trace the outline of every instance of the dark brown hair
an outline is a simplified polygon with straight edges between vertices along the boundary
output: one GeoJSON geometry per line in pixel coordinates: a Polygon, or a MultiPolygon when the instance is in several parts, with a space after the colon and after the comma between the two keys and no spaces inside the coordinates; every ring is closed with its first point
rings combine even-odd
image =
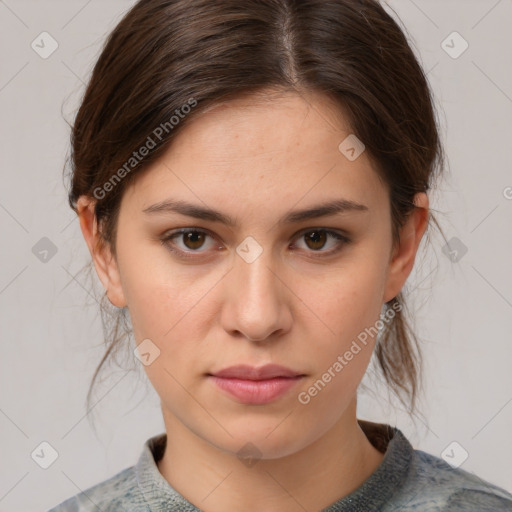
{"type": "MultiPolygon", "coordinates": [[[[218,103],[267,91],[318,92],[328,96],[348,114],[352,131],[364,144],[389,192],[394,243],[399,242],[399,229],[415,206],[411,201],[417,192],[426,192],[441,169],[444,160],[432,95],[425,75],[401,28],[376,0],[142,0],[134,5],[110,34],[95,66],[73,125],[71,139],[69,204],[76,211],[76,201],[82,194],[96,199],[95,214],[101,229],[102,244],[107,243],[115,257],[117,220],[123,190],[168,148],[176,134],[209,107],[218,103]],[[145,146],[144,159],[135,161],[132,153],[145,146]]],[[[421,367],[421,358],[417,340],[406,319],[406,308],[394,308],[394,319],[387,324],[375,348],[375,355],[385,380],[410,411],[414,410],[421,367]]],[[[125,310],[119,310],[113,319],[103,316],[107,349],[93,376],[87,401],[102,366],[130,334],[125,310]]],[[[404,304],[401,293],[386,305],[404,304]]],[[[430,219],[442,231],[430,212],[430,219]]]]}

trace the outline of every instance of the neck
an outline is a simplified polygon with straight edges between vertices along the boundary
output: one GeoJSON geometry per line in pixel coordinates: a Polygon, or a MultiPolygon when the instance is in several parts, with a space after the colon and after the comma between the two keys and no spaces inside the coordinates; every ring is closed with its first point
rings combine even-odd
{"type": "Polygon", "coordinates": [[[319,510],[326,507],[357,489],[377,468],[384,456],[369,441],[357,422],[354,401],[337,423],[319,439],[300,451],[279,459],[261,459],[251,465],[244,465],[236,454],[223,451],[194,434],[173,416],[164,412],[164,418],[167,434],[166,452],[158,463],[158,470],[173,488],[198,508],[212,512],[229,512],[245,509],[273,511],[288,511],[319,510]]]}

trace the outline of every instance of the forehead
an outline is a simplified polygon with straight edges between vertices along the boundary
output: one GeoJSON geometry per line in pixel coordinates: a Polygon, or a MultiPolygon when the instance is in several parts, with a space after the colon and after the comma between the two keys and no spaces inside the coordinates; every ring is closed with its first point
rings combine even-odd
{"type": "Polygon", "coordinates": [[[217,104],[203,112],[183,128],[160,159],[149,167],[135,182],[127,195],[138,196],[139,207],[163,200],[168,196],[184,195],[196,201],[223,203],[249,203],[277,207],[276,198],[284,206],[299,203],[303,206],[328,194],[359,202],[374,203],[385,198],[384,187],[369,158],[364,152],[355,161],[350,161],[340,152],[339,145],[351,134],[350,123],[342,109],[325,96],[312,93],[305,95],[282,93],[278,95],[249,97],[217,104]]]}
{"type": "Polygon", "coordinates": [[[207,108],[178,135],[173,142],[173,154],[189,149],[191,144],[211,145],[210,156],[214,156],[216,146],[223,155],[229,154],[230,145],[218,145],[219,141],[225,142],[230,138],[240,143],[232,146],[238,157],[241,149],[249,155],[268,149],[276,151],[298,150],[302,147],[314,146],[316,142],[324,141],[327,145],[333,141],[326,140],[326,136],[350,134],[350,125],[348,117],[341,106],[336,104],[326,96],[312,92],[298,94],[290,92],[273,92],[244,97],[216,104],[207,108]],[[242,143],[246,143],[244,147],[240,147],[242,143]]]}

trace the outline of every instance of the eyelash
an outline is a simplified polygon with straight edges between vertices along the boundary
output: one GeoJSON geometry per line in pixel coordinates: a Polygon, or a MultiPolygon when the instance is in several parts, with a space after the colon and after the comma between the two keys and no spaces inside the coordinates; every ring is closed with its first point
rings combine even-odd
{"type": "MultiPolygon", "coordinates": [[[[170,242],[181,235],[189,233],[198,233],[206,235],[214,239],[217,239],[209,231],[198,228],[185,228],[173,232],[165,236],[161,240],[161,244],[180,258],[185,259],[190,259],[199,258],[194,253],[200,253],[206,251],[184,251],[174,248],[170,242]]],[[[311,250],[311,252],[320,254],[320,256],[313,256],[316,257],[326,257],[331,256],[339,252],[344,246],[352,242],[349,238],[335,231],[323,228],[309,228],[299,233],[296,238],[299,239],[308,233],[317,232],[326,233],[331,236],[339,242],[335,248],[327,251],[317,251],[311,250]]]]}

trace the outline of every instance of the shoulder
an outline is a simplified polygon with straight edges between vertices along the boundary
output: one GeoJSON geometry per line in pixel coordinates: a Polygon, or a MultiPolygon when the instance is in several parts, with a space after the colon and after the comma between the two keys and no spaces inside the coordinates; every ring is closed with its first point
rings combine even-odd
{"type": "Polygon", "coordinates": [[[96,512],[99,510],[130,510],[130,512],[147,512],[148,510],[143,497],[138,488],[134,467],[132,466],[121,471],[110,478],[95,485],[71,497],[47,512],[96,512]]]}
{"type": "Polygon", "coordinates": [[[174,510],[182,512],[198,510],[168,484],[160,473],[157,464],[163,454],[166,444],[166,434],[163,433],[148,439],[144,444],[142,451],[136,464],[119,472],[110,478],[91,487],[68,499],[47,512],[96,512],[100,511],[111,512],[149,512],[159,510],[174,510]]]}
{"type": "Polygon", "coordinates": [[[460,468],[454,468],[442,459],[433,455],[420,450],[413,450],[408,472],[392,508],[393,511],[420,510],[424,512],[456,512],[469,511],[488,512],[512,511],[512,494],[503,489],[492,484],[471,473],[460,468]]]}
{"type": "Polygon", "coordinates": [[[385,454],[383,461],[376,471],[360,489],[359,493],[351,494],[351,500],[360,499],[366,503],[371,502],[371,507],[365,508],[385,512],[512,512],[512,494],[501,488],[488,482],[468,471],[453,467],[441,458],[420,450],[414,449],[409,441],[398,428],[387,425],[358,420],[361,427],[374,446],[385,454]]]}

